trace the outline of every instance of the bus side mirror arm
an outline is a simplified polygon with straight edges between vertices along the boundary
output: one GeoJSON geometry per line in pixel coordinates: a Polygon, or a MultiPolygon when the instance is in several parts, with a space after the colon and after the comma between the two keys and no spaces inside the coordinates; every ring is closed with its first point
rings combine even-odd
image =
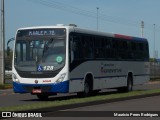
{"type": "Polygon", "coordinates": [[[10,47],[8,45],[7,50],[7,56],[11,55],[10,54],[10,47]]]}

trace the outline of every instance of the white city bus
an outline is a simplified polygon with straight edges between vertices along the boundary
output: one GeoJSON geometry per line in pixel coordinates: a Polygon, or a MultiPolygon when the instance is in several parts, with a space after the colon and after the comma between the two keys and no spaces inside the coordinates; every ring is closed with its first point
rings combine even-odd
{"type": "Polygon", "coordinates": [[[32,27],[18,29],[16,36],[14,49],[13,62],[13,84],[14,92],[19,93],[30,93],[37,96],[40,99],[45,99],[49,96],[58,93],[75,93],[86,96],[92,93],[108,88],[115,88],[121,91],[131,91],[133,86],[134,85],[143,84],[149,80],[149,49],[147,39],[115,34],[106,33],[82,29],[75,26],[70,26],[58,25],[56,26],[32,27]]]}

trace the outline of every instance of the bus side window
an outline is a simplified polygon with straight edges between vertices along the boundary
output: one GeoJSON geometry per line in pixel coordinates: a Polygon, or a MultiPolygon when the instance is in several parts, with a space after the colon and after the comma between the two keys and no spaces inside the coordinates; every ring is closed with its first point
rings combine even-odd
{"type": "Polygon", "coordinates": [[[70,62],[72,63],[74,59],[74,48],[73,41],[70,41],[70,60],[71,58],[70,62]]]}
{"type": "Polygon", "coordinates": [[[79,41],[77,36],[71,36],[70,39],[70,44],[71,54],[70,52],[71,58],[71,64],[74,60],[78,60],[80,58],[79,45],[79,41]]]}
{"type": "Polygon", "coordinates": [[[148,43],[145,43],[145,60],[148,61],[149,59],[149,51],[148,53],[149,48],[148,43]]]}

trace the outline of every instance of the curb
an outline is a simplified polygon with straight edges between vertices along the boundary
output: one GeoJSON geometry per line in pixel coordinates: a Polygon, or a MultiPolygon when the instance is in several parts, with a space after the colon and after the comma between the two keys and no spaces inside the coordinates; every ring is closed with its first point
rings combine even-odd
{"type": "MultiPolygon", "coordinates": [[[[93,102],[79,103],[73,104],[60,106],[54,107],[49,107],[40,109],[36,109],[24,111],[25,112],[34,112],[32,111],[40,112],[44,112],[41,114],[44,114],[46,116],[50,115],[51,113],[56,112],[62,110],[60,111],[67,109],[71,109],[81,107],[96,105],[102,104],[115,102],[128,100],[137,99],[143,98],[147,97],[158,96],[160,95],[160,93],[153,93],[151,94],[141,95],[126,97],[122,98],[118,98],[106,100],[92,101],[93,102]]],[[[21,110],[20,112],[22,112],[21,110]]]]}

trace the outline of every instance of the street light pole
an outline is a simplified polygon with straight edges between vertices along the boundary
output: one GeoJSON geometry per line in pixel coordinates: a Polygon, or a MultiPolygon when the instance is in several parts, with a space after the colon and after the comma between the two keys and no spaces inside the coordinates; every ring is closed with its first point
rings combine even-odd
{"type": "MultiPolygon", "coordinates": [[[[155,59],[155,23],[154,25],[154,39],[153,52],[153,58],[155,59]]],[[[154,61],[155,61],[156,60],[154,60],[154,61]]]]}
{"type": "Polygon", "coordinates": [[[0,79],[0,84],[4,84],[5,76],[5,60],[4,62],[5,56],[5,25],[4,10],[4,0],[1,0],[1,44],[2,42],[1,46],[0,59],[1,64],[0,62],[0,66],[1,68],[0,79]]]}
{"type": "Polygon", "coordinates": [[[98,30],[98,16],[99,18],[98,13],[99,7],[97,7],[97,32],[98,30]]]}
{"type": "Polygon", "coordinates": [[[153,73],[154,79],[156,77],[155,72],[155,24],[153,24],[154,26],[154,37],[153,50],[153,73]]]}
{"type": "Polygon", "coordinates": [[[141,21],[141,36],[143,39],[144,35],[144,21],[141,21]]]}

